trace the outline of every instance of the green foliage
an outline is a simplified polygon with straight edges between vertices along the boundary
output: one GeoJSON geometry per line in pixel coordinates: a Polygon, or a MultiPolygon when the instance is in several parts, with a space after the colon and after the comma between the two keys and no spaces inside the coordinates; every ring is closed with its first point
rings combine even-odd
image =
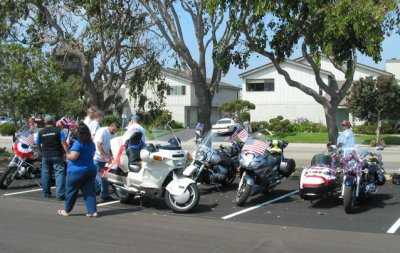
{"type": "Polygon", "coordinates": [[[162,127],[166,125],[168,121],[172,120],[172,113],[167,110],[160,110],[162,109],[156,110],[157,109],[153,110],[150,110],[145,112],[141,112],[137,113],[140,117],[141,119],[141,123],[147,130],[151,131],[153,128],[158,127],[162,127]]]}
{"type": "Polygon", "coordinates": [[[253,132],[256,132],[263,129],[269,129],[269,125],[268,121],[259,121],[257,122],[251,122],[251,128],[253,132]]]}
{"type": "Polygon", "coordinates": [[[229,101],[225,102],[219,106],[219,109],[229,115],[227,116],[239,122],[249,121],[250,119],[250,115],[249,111],[255,109],[255,105],[249,101],[245,100],[237,99],[238,100],[229,101]]]}
{"type": "Polygon", "coordinates": [[[108,126],[113,122],[119,122],[119,123],[121,122],[121,118],[118,116],[113,114],[111,115],[106,115],[104,118],[103,122],[103,126],[108,126]]]}
{"type": "Polygon", "coordinates": [[[17,129],[17,125],[16,125],[12,123],[4,123],[0,125],[0,134],[3,135],[11,136],[14,135],[14,134],[17,129]]]}
{"type": "MultiPolygon", "coordinates": [[[[365,124],[356,126],[353,127],[353,132],[357,134],[365,134],[372,135],[376,134],[376,125],[372,123],[366,122],[365,124]]],[[[399,132],[399,130],[395,127],[397,126],[389,123],[390,122],[384,121],[382,124],[381,133],[386,134],[395,134],[399,132]]]]}
{"type": "Polygon", "coordinates": [[[287,133],[292,133],[293,131],[293,126],[289,120],[285,119],[284,120],[282,116],[278,116],[278,117],[270,119],[269,122],[269,130],[271,130],[277,135],[281,135],[287,133]]]}
{"type": "Polygon", "coordinates": [[[174,125],[171,127],[178,129],[184,128],[184,126],[182,122],[178,122],[176,121],[174,125]]]}
{"type": "Polygon", "coordinates": [[[375,79],[372,77],[362,78],[358,81],[354,82],[349,95],[347,99],[348,103],[349,109],[353,114],[356,117],[369,122],[376,122],[379,112],[381,120],[389,120],[400,119],[400,111],[397,109],[400,108],[400,87],[393,76],[380,76],[375,79]]]}

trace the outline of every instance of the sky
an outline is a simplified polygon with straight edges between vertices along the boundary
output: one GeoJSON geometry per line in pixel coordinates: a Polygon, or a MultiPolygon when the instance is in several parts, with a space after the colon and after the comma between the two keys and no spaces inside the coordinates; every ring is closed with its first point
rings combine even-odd
{"type": "MultiPolygon", "coordinates": [[[[390,37],[386,37],[383,43],[382,59],[380,62],[376,63],[370,58],[360,54],[358,54],[358,62],[369,66],[374,67],[385,70],[385,61],[388,59],[395,58],[400,59],[400,35],[395,34],[390,37]]],[[[177,11],[179,15],[186,44],[192,52],[193,57],[197,59],[198,55],[197,48],[197,44],[194,32],[193,24],[191,20],[188,16],[183,13],[186,13],[177,6],[177,11]]],[[[245,69],[239,69],[232,65],[230,69],[226,75],[222,77],[222,81],[235,85],[239,86],[242,82],[241,78],[239,78],[239,74],[246,71],[245,69]]],[[[249,66],[247,70],[255,68],[265,64],[270,63],[268,59],[260,55],[253,54],[249,61],[249,66]]],[[[211,76],[210,70],[212,66],[212,64],[210,52],[208,52],[207,68],[208,70],[207,77],[211,76]]],[[[301,53],[300,47],[295,48],[291,60],[302,56],[301,53]]],[[[171,60],[166,62],[167,66],[172,67],[175,62],[171,60]]],[[[210,49],[207,51],[211,51],[210,49]]]]}

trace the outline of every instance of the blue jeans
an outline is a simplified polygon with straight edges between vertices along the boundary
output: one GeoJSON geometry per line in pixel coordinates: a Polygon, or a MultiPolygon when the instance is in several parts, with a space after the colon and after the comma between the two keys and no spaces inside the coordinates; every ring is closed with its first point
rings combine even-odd
{"type": "Polygon", "coordinates": [[[82,192],[86,207],[88,213],[92,213],[97,212],[96,201],[96,197],[93,186],[94,185],[97,172],[93,170],[89,170],[81,172],[68,172],[66,180],[66,197],[64,210],[67,212],[71,212],[74,206],[77,199],[79,190],[82,192]]]}
{"type": "Polygon", "coordinates": [[[95,191],[96,193],[100,193],[100,196],[102,199],[107,198],[109,197],[108,186],[108,181],[101,176],[100,170],[105,168],[106,162],[102,162],[94,160],[94,164],[96,165],[97,171],[95,186],[95,191]]]}
{"type": "Polygon", "coordinates": [[[65,198],[65,162],[62,156],[58,157],[42,157],[42,167],[41,174],[42,186],[43,192],[45,197],[51,197],[51,174],[53,170],[55,174],[56,188],[56,198],[61,199],[65,198]]]}

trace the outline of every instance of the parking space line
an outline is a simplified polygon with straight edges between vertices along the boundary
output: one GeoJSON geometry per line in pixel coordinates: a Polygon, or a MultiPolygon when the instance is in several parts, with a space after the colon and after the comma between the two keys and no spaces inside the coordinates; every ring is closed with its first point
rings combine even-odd
{"type": "MultiPolygon", "coordinates": [[[[22,194],[27,193],[42,191],[42,189],[40,188],[38,189],[28,190],[19,192],[15,192],[3,194],[3,196],[9,196],[22,194]]],[[[51,187],[51,189],[53,189],[56,187],[51,187]]]]}
{"type": "Polygon", "coordinates": [[[120,200],[116,200],[118,201],[112,201],[104,203],[98,204],[97,205],[98,207],[103,206],[109,205],[117,203],[120,203],[120,200]]]}
{"type": "Polygon", "coordinates": [[[394,234],[400,226],[400,217],[389,229],[387,232],[389,234],[394,234]]]}
{"type": "Polygon", "coordinates": [[[239,215],[256,209],[261,207],[272,203],[290,196],[298,193],[299,191],[300,190],[296,190],[294,191],[289,193],[281,196],[279,197],[265,202],[249,208],[233,213],[225,216],[221,217],[221,219],[226,220],[239,215]]]}

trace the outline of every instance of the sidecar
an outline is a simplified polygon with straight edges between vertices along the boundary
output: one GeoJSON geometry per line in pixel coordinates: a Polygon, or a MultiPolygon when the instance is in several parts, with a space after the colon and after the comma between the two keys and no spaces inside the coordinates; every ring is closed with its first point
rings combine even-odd
{"type": "Polygon", "coordinates": [[[310,165],[302,171],[300,181],[300,185],[299,189],[300,197],[305,200],[314,200],[323,198],[334,195],[340,191],[340,183],[337,183],[341,178],[336,167],[332,166],[332,159],[330,155],[324,154],[316,154],[312,159],[310,165]]]}

